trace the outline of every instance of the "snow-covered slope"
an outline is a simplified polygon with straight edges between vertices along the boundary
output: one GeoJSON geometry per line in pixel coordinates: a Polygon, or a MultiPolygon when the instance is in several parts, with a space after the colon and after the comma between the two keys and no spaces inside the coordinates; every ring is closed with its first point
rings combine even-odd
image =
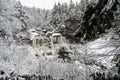
{"type": "MultiPolygon", "coordinates": [[[[74,80],[82,79],[85,78],[86,74],[86,70],[89,74],[97,71],[101,71],[106,70],[111,68],[115,65],[113,61],[112,63],[113,56],[114,57],[113,53],[108,53],[115,49],[115,47],[111,47],[107,46],[109,44],[110,40],[111,39],[104,39],[107,38],[111,37],[109,36],[104,36],[106,37],[102,37],[94,41],[92,41],[87,43],[87,47],[86,49],[86,45],[77,44],[73,44],[66,42],[64,42],[62,46],[66,47],[67,45],[68,50],[71,49],[70,51],[74,53],[70,55],[71,59],[71,63],[65,62],[61,59],[57,57],[58,55],[58,53],[54,53],[54,55],[46,56],[40,56],[41,52],[37,52],[40,50],[37,50],[30,45],[24,44],[25,45],[21,45],[11,44],[12,45],[7,44],[3,44],[3,42],[1,43],[0,54],[0,70],[4,71],[6,75],[8,75],[12,72],[17,75],[32,74],[37,73],[43,75],[51,75],[55,78],[64,78],[68,79],[69,77],[64,76],[67,75],[72,76],[74,73],[74,80]],[[78,73],[81,77],[77,77],[78,73]],[[66,68],[70,67],[69,68],[69,69],[66,68]],[[87,49],[87,54],[86,52],[87,49]],[[38,54],[37,56],[35,55],[38,54]]],[[[61,44],[57,44],[55,45],[54,46],[54,50],[59,50],[61,44]]],[[[58,52],[60,51],[55,51],[58,52]]]]}

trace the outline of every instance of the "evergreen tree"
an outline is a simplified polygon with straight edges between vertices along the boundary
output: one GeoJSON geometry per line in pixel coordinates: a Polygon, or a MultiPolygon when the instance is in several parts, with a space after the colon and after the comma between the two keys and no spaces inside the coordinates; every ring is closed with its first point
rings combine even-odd
{"type": "Polygon", "coordinates": [[[24,11],[22,10],[22,6],[20,2],[19,2],[15,5],[16,11],[17,9],[18,13],[16,16],[23,24],[22,23],[22,28],[23,30],[27,29],[28,25],[28,21],[27,23],[28,19],[28,16],[26,16],[24,11]]]}
{"type": "Polygon", "coordinates": [[[75,5],[72,0],[70,0],[69,7],[70,12],[72,9],[75,9],[75,5]]]}
{"type": "Polygon", "coordinates": [[[53,14],[57,13],[57,10],[58,8],[55,2],[53,9],[53,14]]]}
{"type": "Polygon", "coordinates": [[[77,1],[76,4],[75,13],[79,13],[77,12],[80,11],[79,5],[77,1]]]}
{"type": "Polygon", "coordinates": [[[84,12],[86,8],[89,3],[89,0],[81,0],[80,5],[82,13],[83,12],[84,12]]]}
{"type": "Polygon", "coordinates": [[[72,0],[70,0],[69,7],[69,17],[72,17],[75,13],[75,5],[72,0]]]}
{"type": "Polygon", "coordinates": [[[109,2],[112,0],[99,0],[97,4],[96,5],[92,4],[90,4],[88,5],[83,17],[82,24],[81,22],[81,27],[75,32],[77,32],[76,36],[78,36],[84,38],[84,40],[88,40],[92,39],[96,37],[96,35],[98,35],[105,32],[105,29],[108,29],[114,26],[112,25],[114,22],[115,17],[114,14],[115,13],[117,9],[117,5],[119,5],[118,0],[116,0],[112,3],[109,2]]]}
{"type": "Polygon", "coordinates": [[[62,6],[60,2],[58,2],[58,14],[62,14],[62,6]]]}

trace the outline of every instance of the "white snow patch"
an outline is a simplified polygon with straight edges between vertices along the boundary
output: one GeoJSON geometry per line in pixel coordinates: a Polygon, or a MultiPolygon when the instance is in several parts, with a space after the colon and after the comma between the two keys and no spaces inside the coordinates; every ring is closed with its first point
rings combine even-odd
{"type": "Polygon", "coordinates": [[[110,69],[111,68],[115,65],[113,64],[112,59],[115,57],[113,56],[108,56],[110,57],[106,56],[108,57],[100,57],[96,60],[99,62],[100,62],[105,66],[110,69]]]}

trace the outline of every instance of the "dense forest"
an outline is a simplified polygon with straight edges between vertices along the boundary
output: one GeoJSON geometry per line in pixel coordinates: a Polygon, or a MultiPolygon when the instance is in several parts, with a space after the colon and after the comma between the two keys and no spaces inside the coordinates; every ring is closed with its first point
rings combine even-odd
{"type": "Polygon", "coordinates": [[[0,0],[0,80],[120,80],[120,0],[81,0],[75,3],[71,0],[70,0],[69,4],[63,3],[58,2],[54,4],[53,9],[49,10],[37,8],[33,7],[34,8],[27,7],[22,5],[20,1],[12,0],[0,0]]]}

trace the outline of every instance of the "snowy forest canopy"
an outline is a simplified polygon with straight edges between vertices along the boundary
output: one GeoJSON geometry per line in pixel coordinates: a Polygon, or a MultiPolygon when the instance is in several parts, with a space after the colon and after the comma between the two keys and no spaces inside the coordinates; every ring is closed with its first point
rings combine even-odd
{"type": "MultiPolygon", "coordinates": [[[[73,1],[71,0],[69,4],[65,3],[62,3],[62,4],[58,2],[59,3],[55,3],[54,8],[51,10],[45,10],[33,8],[29,8],[21,5],[21,3],[13,0],[1,0],[1,17],[2,19],[7,19],[7,20],[5,24],[5,26],[7,26],[8,27],[3,27],[7,29],[3,29],[8,33],[6,34],[14,35],[14,33],[16,34],[20,31],[24,29],[37,28],[48,28],[46,27],[52,28],[50,29],[56,28],[57,31],[61,30],[62,26],[65,25],[68,30],[68,31],[73,32],[80,26],[81,20],[83,13],[84,12],[86,7],[89,2],[89,0],[81,0],[81,2],[77,3],[73,3],[73,1]],[[71,21],[73,21],[73,24],[71,24],[71,21]],[[14,31],[11,30],[15,29],[14,30],[14,31]],[[10,30],[8,31],[5,30],[10,30]],[[6,18],[10,18],[8,19],[6,18]],[[14,24],[15,23],[17,24],[14,24]],[[69,27],[70,26],[72,27],[69,27]]],[[[4,25],[2,22],[1,26],[4,25]]],[[[96,1],[91,1],[94,2],[96,1]]],[[[5,20],[1,20],[3,21],[5,20]]],[[[3,28],[2,26],[1,28],[3,28]]]]}
{"type": "MultiPolygon", "coordinates": [[[[72,36],[73,34],[77,37],[79,37],[85,39],[92,39],[96,37],[98,37],[99,34],[104,33],[105,29],[111,28],[111,27],[115,25],[114,21],[112,21],[116,19],[113,17],[117,15],[115,8],[116,7],[117,7],[118,2],[117,0],[113,0],[113,2],[112,4],[111,2],[112,0],[108,0],[105,2],[104,0],[102,1],[100,0],[98,3],[98,0],[82,0],[79,2],[73,3],[73,1],[72,0],[68,3],[70,4],[64,3],[55,3],[53,9],[51,10],[46,10],[34,8],[29,8],[25,6],[22,6],[21,3],[13,0],[1,0],[1,19],[5,19],[3,20],[1,20],[5,22],[0,25],[3,26],[5,23],[5,27],[4,31],[8,32],[5,34],[11,34],[9,35],[14,36],[22,30],[27,30],[31,28],[38,28],[54,30],[55,28],[56,32],[62,32],[63,35],[67,37],[68,36],[74,37],[72,36]],[[79,27],[83,27],[83,31],[82,28],[81,31],[78,32],[77,31],[79,27]],[[88,28],[89,31],[85,30],[88,28]],[[91,34],[91,30],[93,31],[91,34]],[[102,20],[107,19],[104,21],[102,20]],[[6,19],[6,21],[4,21],[4,20],[6,19]],[[5,31],[7,30],[9,30],[9,31],[5,31]],[[99,6],[102,5],[104,6],[99,6]],[[98,12],[97,10],[98,7],[98,12]],[[88,26],[89,23],[89,28],[88,26]],[[111,6],[108,6],[109,5],[111,6]],[[89,12],[90,11],[92,12],[89,12]],[[107,24],[108,23],[110,24],[107,24]],[[88,25],[85,25],[86,24],[88,25]],[[86,32],[83,32],[84,31],[86,32]],[[76,33],[77,32],[77,35],[76,33]],[[89,36],[90,35],[92,36],[89,36]]],[[[0,29],[2,30],[4,29],[0,29]]]]}

